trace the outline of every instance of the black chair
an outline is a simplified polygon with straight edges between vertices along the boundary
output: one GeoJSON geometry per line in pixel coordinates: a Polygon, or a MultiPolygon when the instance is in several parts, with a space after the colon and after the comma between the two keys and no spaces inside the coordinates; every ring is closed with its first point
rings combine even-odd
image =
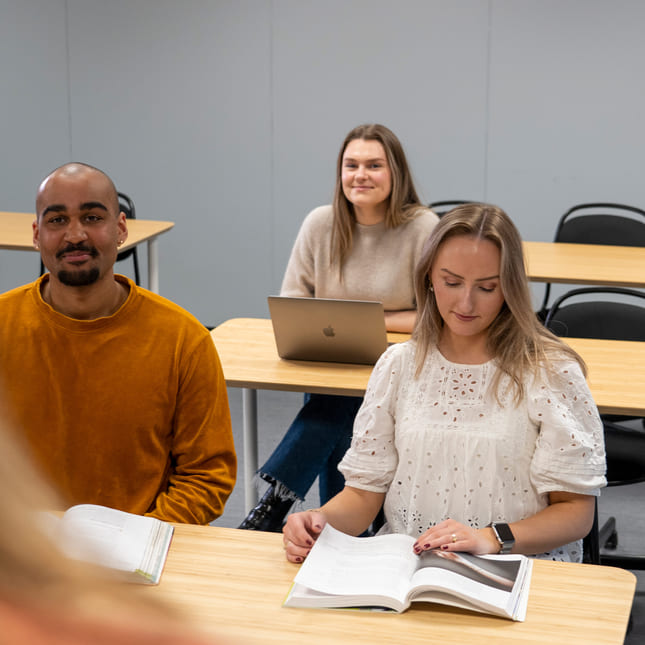
{"type": "MultiPolygon", "coordinates": [[[[553,242],[626,246],[645,246],[645,210],[632,206],[614,203],[584,203],[572,207],[559,219],[553,242]]],[[[538,312],[539,317],[544,320],[549,309],[548,303],[551,289],[551,283],[546,283],[544,297],[538,312]]]]}
{"type": "Polygon", "coordinates": [[[594,499],[594,514],[593,523],[589,533],[583,540],[583,563],[601,565],[600,554],[600,540],[599,531],[598,508],[597,498],[594,499]]]}
{"type": "MultiPolygon", "coordinates": [[[[556,300],[546,316],[545,325],[557,335],[565,337],[592,338],[645,342],[645,292],[630,289],[606,287],[588,287],[569,291],[556,300]],[[612,300],[589,300],[600,295],[612,295],[612,300]]],[[[608,486],[620,486],[645,482],[645,430],[625,425],[625,421],[635,418],[613,415],[602,415],[607,459],[607,476],[608,486]]],[[[585,561],[634,569],[645,569],[645,554],[621,555],[610,552],[617,547],[618,539],[615,518],[611,517],[600,528],[596,516],[592,530],[585,540],[585,561]]]]}
{"type": "MultiPolygon", "coordinates": [[[[117,255],[117,263],[132,257],[135,277],[135,282],[139,287],[141,284],[137,250],[137,245],[123,252],[122,252],[117,255]]],[[[131,198],[124,193],[118,191],[120,210],[126,214],[126,219],[136,219],[136,212],[134,204],[131,198]]]]}
{"type": "Polygon", "coordinates": [[[441,217],[448,212],[457,206],[465,204],[474,203],[478,203],[473,201],[465,200],[448,200],[446,201],[438,201],[430,203],[428,206],[438,217],[441,217]]]}
{"type": "MultiPolygon", "coordinates": [[[[131,248],[118,254],[116,260],[117,262],[125,260],[131,256],[133,260],[135,279],[135,283],[139,286],[141,285],[137,250],[137,246],[131,248]]],[[[124,193],[118,192],[120,210],[125,213],[126,219],[136,219],[136,212],[134,204],[131,198],[124,193]]],[[[40,276],[46,271],[41,258],[40,265],[40,276]]]]}

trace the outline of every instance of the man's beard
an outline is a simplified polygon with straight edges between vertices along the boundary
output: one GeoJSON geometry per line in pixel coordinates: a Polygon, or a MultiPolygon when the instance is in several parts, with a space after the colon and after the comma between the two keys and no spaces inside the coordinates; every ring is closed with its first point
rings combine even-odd
{"type": "MultiPolygon", "coordinates": [[[[100,274],[98,268],[92,268],[76,271],[60,270],[57,275],[58,280],[63,284],[67,286],[87,286],[95,283],[98,279],[100,274]]],[[[97,250],[93,247],[87,246],[84,244],[69,244],[64,248],[55,253],[58,260],[65,254],[77,251],[81,251],[89,254],[94,258],[98,256],[97,250]]]]}
{"type": "Polygon", "coordinates": [[[87,286],[95,283],[98,279],[100,274],[99,269],[95,267],[88,270],[72,271],[62,270],[58,272],[57,277],[60,282],[65,285],[74,287],[79,286],[87,286]]]}

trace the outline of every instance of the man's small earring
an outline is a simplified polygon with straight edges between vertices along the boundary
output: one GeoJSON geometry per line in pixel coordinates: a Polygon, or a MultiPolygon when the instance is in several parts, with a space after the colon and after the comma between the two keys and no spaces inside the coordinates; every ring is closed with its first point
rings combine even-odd
{"type": "Polygon", "coordinates": [[[430,292],[434,292],[434,289],[432,285],[429,285],[429,290],[430,292]]]}
{"type": "Polygon", "coordinates": [[[120,239],[117,244],[120,247],[123,243],[122,239],[121,241],[120,239]]]}

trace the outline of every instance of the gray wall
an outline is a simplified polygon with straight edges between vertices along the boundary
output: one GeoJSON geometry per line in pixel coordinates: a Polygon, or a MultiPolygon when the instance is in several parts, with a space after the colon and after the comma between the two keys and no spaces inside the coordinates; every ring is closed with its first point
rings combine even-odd
{"type": "MultiPolygon", "coordinates": [[[[298,225],[310,209],[331,199],[337,149],[348,129],[361,122],[378,121],[390,126],[402,139],[424,200],[463,198],[497,202],[514,217],[525,239],[550,240],[559,215],[575,202],[601,200],[644,205],[645,131],[643,127],[645,39],[645,4],[638,0],[397,0],[0,0],[0,141],[0,210],[32,212],[37,183],[51,168],[73,159],[100,166],[135,200],[140,218],[173,220],[177,227],[160,238],[161,292],[212,325],[234,316],[266,316],[265,295],[277,291],[298,225]]],[[[38,271],[37,255],[0,250],[0,292],[33,279],[38,271]]],[[[129,263],[118,267],[131,274],[129,263]]]]}

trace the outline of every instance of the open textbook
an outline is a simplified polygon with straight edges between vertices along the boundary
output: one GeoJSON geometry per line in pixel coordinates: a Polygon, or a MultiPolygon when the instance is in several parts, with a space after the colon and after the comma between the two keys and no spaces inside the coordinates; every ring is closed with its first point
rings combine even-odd
{"type": "Polygon", "coordinates": [[[414,538],[403,534],[393,534],[364,538],[348,536],[326,525],[295,578],[284,605],[291,607],[325,608],[380,607],[402,612],[414,601],[434,602],[501,616],[518,621],[525,619],[532,566],[532,561],[524,555],[498,555],[476,556],[468,554],[437,551],[427,551],[418,556],[413,551],[414,538]]]}
{"type": "Polygon", "coordinates": [[[158,584],[165,563],[174,528],[171,524],[157,519],[133,514],[98,505],[83,504],[69,508],[60,518],[47,513],[50,533],[64,554],[71,558],[85,561],[119,571],[127,581],[151,584],[158,584]]]}

